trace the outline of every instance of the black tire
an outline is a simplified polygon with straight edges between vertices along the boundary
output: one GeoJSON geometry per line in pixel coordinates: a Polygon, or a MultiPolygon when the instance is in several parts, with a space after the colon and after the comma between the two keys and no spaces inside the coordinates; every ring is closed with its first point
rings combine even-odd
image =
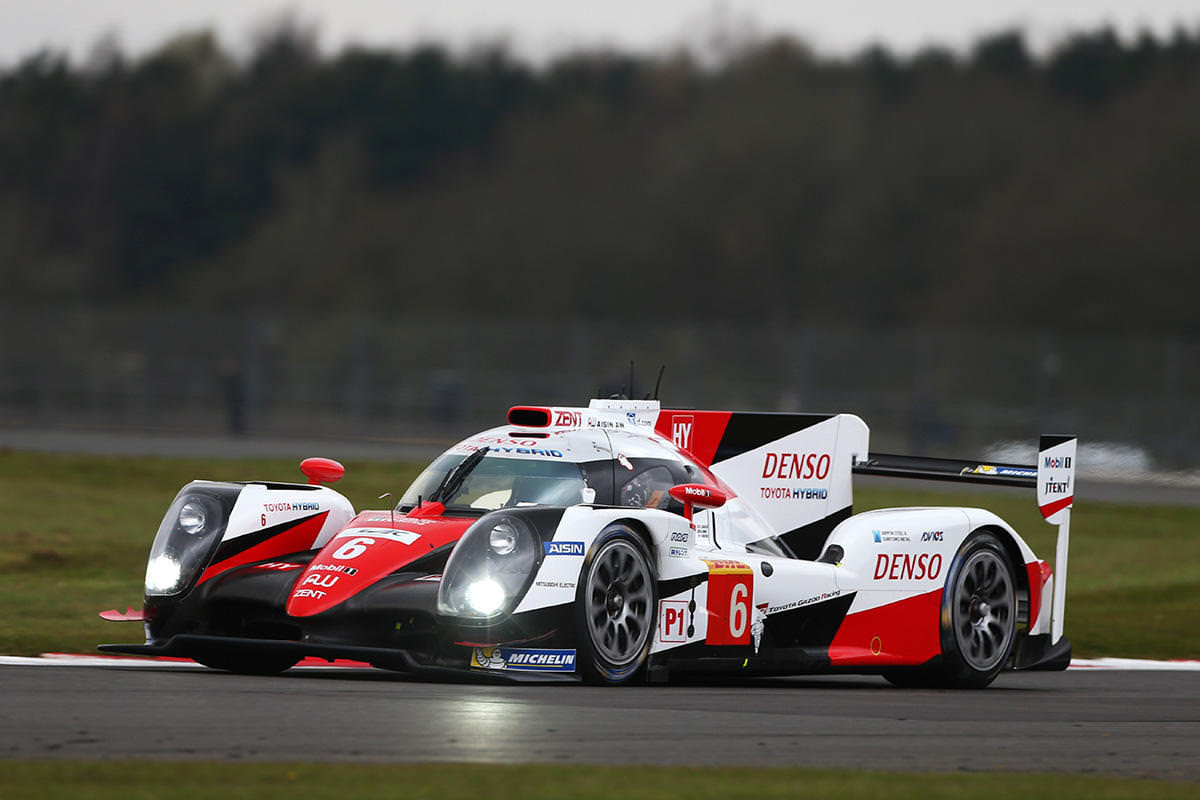
{"type": "Polygon", "coordinates": [[[576,624],[579,642],[578,668],[586,681],[599,684],[618,684],[630,680],[644,667],[653,641],[657,614],[657,590],[654,563],[642,539],[626,525],[614,524],[605,529],[595,541],[581,571],[576,600],[576,624]]]}
{"type": "Polygon", "coordinates": [[[206,651],[192,654],[194,660],[210,668],[239,674],[258,675],[273,675],[281,673],[298,663],[299,659],[291,656],[256,654],[237,652],[210,652],[206,651]]]}
{"type": "Polygon", "coordinates": [[[941,608],[941,663],[937,670],[938,684],[947,688],[983,688],[991,683],[1008,662],[1016,637],[1018,600],[1016,579],[1010,559],[1001,541],[992,533],[981,531],[970,536],[956,554],[948,573],[941,608]]]}

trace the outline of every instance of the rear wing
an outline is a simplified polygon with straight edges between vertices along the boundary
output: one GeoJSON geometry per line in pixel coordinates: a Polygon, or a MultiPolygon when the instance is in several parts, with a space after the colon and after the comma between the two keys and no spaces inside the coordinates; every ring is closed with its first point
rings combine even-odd
{"type": "Polygon", "coordinates": [[[865,460],[857,461],[852,469],[855,474],[863,474],[992,485],[1017,486],[1031,488],[1036,487],[1038,470],[1036,466],[1025,466],[1021,465],[911,456],[881,453],[870,453],[865,460]]]}
{"type": "Polygon", "coordinates": [[[988,485],[1013,486],[1036,489],[1038,506],[1046,521],[1058,526],[1055,562],[1055,578],[1051,622],[1051,642],[1056,643],[1062,636],[1065,611],[1065,595],[1069,542],[1069,523],[1074,494],[1074,475],[1077,440],[1075,436],[1043,435],[1040,440],[1037,463],[1033,466],[990,462],[969,461],[878,453],[869,453],[865,459],[856,460],[852,469],[855,474],[874,475],[988,485]]]}

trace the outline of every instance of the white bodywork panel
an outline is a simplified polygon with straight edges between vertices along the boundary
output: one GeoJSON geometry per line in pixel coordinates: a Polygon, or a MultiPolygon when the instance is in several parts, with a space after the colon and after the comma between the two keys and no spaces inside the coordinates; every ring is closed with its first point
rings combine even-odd
{"type": "Polygon", "coordinates": [[[257,532],[269,527],[291,522],[323,512],[329,512],[311,548],[321,548],[354,517],[355,512],[349,500],[339,493],[325,486],[310,489],[272,488],[260,483],[249,483],[244,486],[236,501],[222,539],[226,541],[257,532]]]}

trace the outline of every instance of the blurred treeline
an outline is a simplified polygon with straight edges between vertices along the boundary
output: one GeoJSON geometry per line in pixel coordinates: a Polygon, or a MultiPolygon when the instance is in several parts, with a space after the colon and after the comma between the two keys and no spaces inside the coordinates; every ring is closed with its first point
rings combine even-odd
{"type": "Polygon", "coordinates": [[[284,24],[236,59],[208,32],[180,36],[135,61],[110,45],[79,66],[54,53],[42,53],[0,72],[0,260],[7,303],[86,302],[359,309],[372,313],[441,310],[545,318],[574,315],[758,318],[779,321],[844,319],[868,324],[971,323],[1079,330],[1195,333],[1200,327],[1193,297],[1200,246],[1200,32],[1125,42],[1107,30],[1075,35],[1035,58],[1018,32],[981,39],[965,56],[932,49],[904,59],[877,48],[850,59],[823,59],[790,39],[750,43],[715,66],[682,54],[654,58],[583,52],[534,68],[494,47],[459,57],[432,46],[405,52],[354,49],[323,57],[307,31],[284,24]]]}

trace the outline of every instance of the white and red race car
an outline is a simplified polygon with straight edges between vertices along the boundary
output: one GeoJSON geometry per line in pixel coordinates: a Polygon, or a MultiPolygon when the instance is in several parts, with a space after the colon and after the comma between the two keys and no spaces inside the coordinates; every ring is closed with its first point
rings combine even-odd
{"type": "Polygon", "coordinates": [[[512,407],[505,425],[466,438],[432,462],[393,509],[355,512],[348,500],[323,484],[342,477],[338,462],[310,458],[301,465],[311,484],[194,481],[181,489],[159,527],[147,568],[143,612],[101,616],[145,621],[146,643],[100,646],[110,652],[187,656],[219,669],[266,673],[283,671],[305,656],[359,659],[379,667],[420,673],[469,672],[498,678],[575,679],[614,684],[640,677],[656,682],[686,672],[768,675],[838,672],[881,674],[898,685],[987,686],[1002,669],[1065,669],[1071,646],[1062,634],[1069,513],[1073,497],[1075,438],[1043,437],[1037,467],[871,454],[865,422],[851,414],[747,413],[662,409],[657,401],[593,400],[587,408],[512,407]],[[986,509],[949,507],[895,508],[852,514],[852,481],[856,473],[1036,487],[1042,514],[1059,525],[1058,580],[1011,526],[986,509]]]}

